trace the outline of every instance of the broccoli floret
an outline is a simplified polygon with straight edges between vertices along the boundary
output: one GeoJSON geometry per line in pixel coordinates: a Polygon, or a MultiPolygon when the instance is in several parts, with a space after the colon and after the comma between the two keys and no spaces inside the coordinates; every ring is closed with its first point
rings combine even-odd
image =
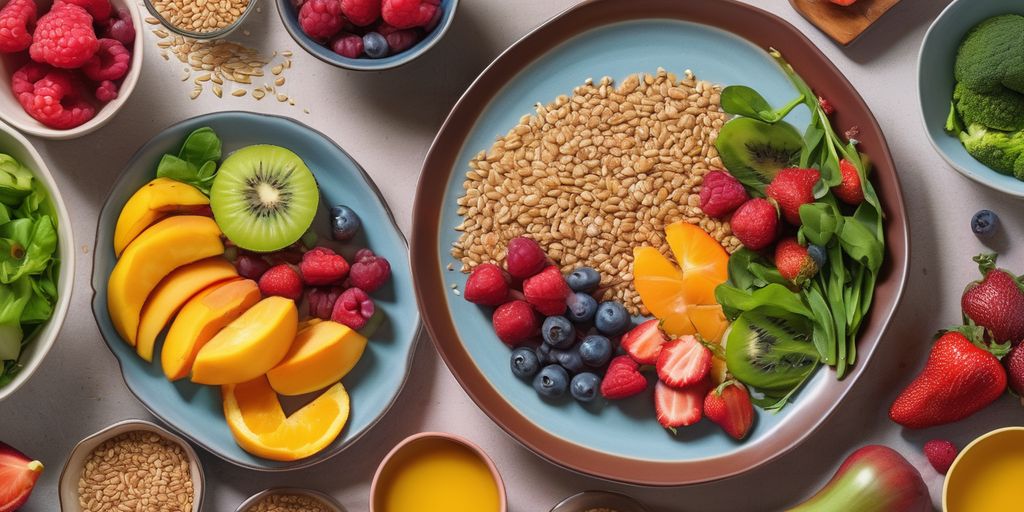
{"type": "Polygon", "coordinates": [[[983,164],[998,172],[1008,175],[1013,175],[1020,179],[1024,180],[1024,131],[1008,132],[992,130],[977,124],[972,124],[959,137],[969,154],[983,164]]]}
{"type": "Polygon", "coordinates": [[[954,72],[956,80],[964,84],[973,91],[981,93],[995,93],[1002,89],[1009,89],[1024,94],[1024,16],[1012,14],[989,18],[969,31],[958,51],[954,72]]]}
{"type": "Polygon", "coordinates": [[[958,111],[965,124],[980,124],[989,128],[1006,131],[1015,131],[1024,129],[1024,95],[1006,88],[1002,88],[993,93],[980,93],[968,88],[962,83],[958,83],[954,92],[954,99],[958,111]]]}

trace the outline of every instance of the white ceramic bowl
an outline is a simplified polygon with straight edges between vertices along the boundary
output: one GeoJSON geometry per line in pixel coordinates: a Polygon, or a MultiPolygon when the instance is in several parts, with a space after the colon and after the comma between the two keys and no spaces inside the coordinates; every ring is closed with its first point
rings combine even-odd
{"type": "MultiPolygon", "coordinates": [[[[23,64],[24,59],[4,55],[0,57],[0,119],[26,133],[44,138],[58,140],[66,140],[80,137],[96,130],[109,122],[125,103],[133,91],[141,72],[145,42],[145,37],[143,21],[140,15],[139,7],[133,0],[110,0],[115,9],[127,8],[131,14],[132,21],[136,31],[136,38],[133,44],[131,66],[121,85],[116,99],[98,108],[95,117],[80,126],[66,130],[58,130],[47,127],[27,114],[12,93],[10,86],[10,79],[15,70],[23,64]]],[[[35,0],[41,8],[49,8],[52,0],[35,0]]],[[[6,4],[8,0],[0,0],[0,7],[6,4]]]]}
{"type": "Polygon", "coordinates": [[[65,319],[71,299],[74,278],[75,254],[71,223],[69,215],[56,183],[42,158],[26,138],[8,125],[0,122],[0,152],[10,155],[31,171],[35,177],[41,181],[47,190],[57,214],[58,249],[60,257],[58,284],[58,298],[51,318],[36,332],[32,335],[32,339],[23,349],[19,359],[23,367],[12,381],[0,389],[0,402],[12,394],[31,377],[54,344],[65,319]]]}
{"type": "Polygon", "coordinates": [[[71,452],[62,470],[59,481],[59,498],[62,512],[83,512],[79,502],[78,487],[85,461],[94,449],[107,440],[122,434],[133,431],[144,431],[153,432],[180,445],[188,458],[194,494],[192,512],[199,512],[202,508],[205,477],[197,455],[189,443],[178,436],[155,424],[145,420],[129,419],[114,424],[80,441],[71,452]]]}
{"type": "Polygon", "coordinates": [[[271,488],[260,492],[252,496],[239,505],[235,512],[249,512],[252,507],[263,498],[270,495],[278,494],[301,495],[316,499],[324,503],[331,512],[346,512],[346,510],[332,497],[321,492],[307,489],[295,488],[271,488]]]}

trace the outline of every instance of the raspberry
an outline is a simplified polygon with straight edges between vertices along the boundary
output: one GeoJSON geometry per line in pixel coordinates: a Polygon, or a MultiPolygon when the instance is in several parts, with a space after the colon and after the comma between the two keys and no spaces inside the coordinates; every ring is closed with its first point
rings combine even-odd
{"type": "MultiPolygon", "coordinates": [[[[370,257],[365,255],[350,267],[349,279],[352,286],[364,290],[369,293],[374,292],[385,284],[389,278],[391,273],[389,262],[385,259],[371,253],[370,257]]],[[[360,252],[355,256],[359,258],[360,252]]]]}
{"type": "Polygon", "coordinates": [[[799,227],[802,223],[799,212],[802,205],[814,202],[814,187],[821,177],[820,172],[816,169],[787,168],[779,171],[771,183],[766,189],[766,194],[777,202],[784,218],[791,224],[799,227]]]}
{"type": "Polygon", "coordinates": [[[540,327],[533,309],[528,303],[520,300],[515,300],[497,307],[492,316],[492,324],[497,335],[502,342],[510,346],[514,346],[536,335],[540,327]]]}
{"type": "Polygon", "coordinates": [[[935,470],[941,474],[946,474],[956,457],[958,453],[956,446],[951,442],[946,440],[930,440],[924,444],[923,450],[928,460],[935,470]]]}
{"type": "Polygon", "coordinates": [[[861,179],[854,165],[846,159],[840,160],[840,169],[842,180],[840,184],[832,188],[832,192],[843,202],[850,205],[856,206],[862,203],[865,199],[861,179]]]}
{"type": "Polygon", "coordinates": [[[403,30],[397,30],[385,36],[389,47],[392,53],[396,53],[404,51],[413,46],[419,40],[419,36],[417,30],[408,29],[403,30]]]}
{"type": "Polygon", "coordinates": [[[303,31],[310,37],[319,41],[325,41],[340,31],[344,23],[340,0],[309,0],[304,3],[299,11],[299,24],[303,31]]]}
{"type": "Polygon", "coordinates": [[[357,26],[367,26],[377,21],[381,14],[381,0],[340,0],[341,10],[345,17],[353,24],[357,26]]]}
{"type": "Polygon", "coordinates": [[[95,117],[95,108],[78,93],[74,78],[68,71],[55,69],[50,71],[43,77],[35,82],[31,93],[23,93],[19,95],[19,99],[28,114],[46,126],[56,129],[69,129],[80,125],[95,117]]]}
{"type": "Polygon", "coordinates": [[[253,280],[259,280],[262,275],[270,268],[270,264],[263,258],[252,254],[240,254],[235,262],[235,267],[241,277],[253,280]]]}
{"type": "Polygon", "coordinates": [[[731,213],[750,198],[743,185],[731,175],[724,171],[711,171],[705,176],[700,194],[701,202],[701,208],[703,212],[711,217],[720,219],[731,213]]]}
{"type": "Polygon", "coordinates": [[[99,42],[94,32],[91,17],[82,7],[58,1],[49,12],[41,17],[33,34],[33,41],[29,49],[30,56],[34,61],[47,63],[55,67],[69,69],[79,68],[94,55],[99,47],[99,42]]]}
{"type": "Polygon", "coordinates": [[[61,0],[61,1],[80,6],[88,12],[96,22],[106,22],[111,16],[112,6],[109,0],[61,0]]]}
{"type": "Polygon", "coordinates": [[[303,293],[303,285],[298,273],[291,267],[285,264],[281,264],[268,269],[260,278],[258,282],[261,293],[265,296],[279,296],[298,301],[301,297],[303,293]]]}
{"type": "Polygon", "coordinates": [[[116,13],[116,16],[113,16],[103,24],[104,28],[102,32],[103,37],[114,39],[120,42],[126,47],[132,47],[136,36],[136,31],[132,21],[130,13],[127,9],[119,8],[116,13]]]}
{"type": "Polygon", "coordinates": [[[103,80],[98,86],[95,92],[96,99],[103,103],[107,103],[117,98],[118,94],[118,86],[113,81],[107,80],[103,80]]]}
{"type": "Polygon", "coordinates": [[[413,28],[427,25],[432,19],[438,9],[438,5],[422,0],[383,0],[382,7],[382,16],[385,22],[394,27],[401,29],[413,28]]]}
{"type": "Polygon", "coordinates": [[[353,259],[355,263],[359,263],[364,261],[368,261],[376,257],[372,250],[367,248],[363,248],[358,250],[355,254],[353,259]]]}
{"type": "Polygon", "coordinates": [[[738,208],[731,219],[731,225],[734,235],[750,250],[757,251],[768,247],[775,239],[778,233],[778,212],[773,204],[764,198],[756,198],[748,201],[738,208]]]}
{"type": "Polygon", "coordinates": [[[506,302],[508,295],[508,284],[506,276],[499,266],[491,263],[485,263],[477,266],[467,279],[464,292],[465,299],[475,304],[491,306],[497,306],[506,302]]]}
{"type": "Polygon", "coordinates": [[[548,316],[562,315],[567,307],[566,300],[571,291],[557,266],[549,266],[539,273],[525,280],[523,284],[523,291],[527,301],[532,305],[542,314],[548,316]]]}
{"type": "Polygon", "coordinates": [[[349,265],[344,257],[325,247],[316,247],[303,255],[299,268],[303,279],[307,285],[318,286],[340,283],[349,273],[349,265]]]}
{"type": "Polygon", "coordinates": [[[341,323],[355,330],[358,330],[364,327],[375,312],[375,307],[373,302],[364,290],[356,287],[345,290],[338,298],[334,305],[331,317],[333,321],[341,323]]]}
{"type": "Polygon", "coordinates": [[[122,43],[114,39],[105,38],[99,40],[99,46],[95,54],[81,68],[82,72],[91,80],[98,82],[107,80],[112,81],[123,78],[127,74],[132,55],[122,43]]]}
{"type": "Polygon", "coordinates": [[[0,53],[10,53],[22,51],[28,48],[32,41],[32,27],[35,23],[37,18],[37,6],[34,0],[10,0],[0,11],[0,53]]]}
{"type": "Polygon", "coordinates": [[[344,291],[339,287],[328,287],[324,288],[312,288],[306,294],[309,306],[309,314],[314,317],[326,320],[330,320],[332,316],[334,307],[338,298],[344,291]]]}
{"type": "Polygon", "coordinates": [[[53,68],[48,65],[30,61],[12,74],[12,92],[22,106],[27,109],[34,94],[35,83],[45,77],[53,68]]]}
{"type": "Polygon", "coordinates": [[[330,46],[334,52],[345,57],[352,58],[358,58],[363,52],[363,40],[360,36],[345,32],[340,33],[331,41],[330,46]]]}
{"type": "Polygon", "coordinates": [[[546,255],[537,242],[531,239],[523,237],[516,237],[509,241],[507,248],[506,268],[510,274],[517,279],[526,279],[541,271],[548,264],[546,255]]]}

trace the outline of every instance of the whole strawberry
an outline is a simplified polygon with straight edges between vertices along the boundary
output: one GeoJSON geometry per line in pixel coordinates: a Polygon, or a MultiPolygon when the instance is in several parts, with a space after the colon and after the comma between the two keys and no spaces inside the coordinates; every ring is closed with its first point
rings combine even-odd
{"type": "Polygon", "coordinates": [[[741,440],[746,437],[752,426],[754,418],[754,412],[748,391],[741,383],[729,380],[708,392],[705,398],[703,408],[704,416],[721,427],[727,434],[737,440],[741,440]]]}
{"type": "Polygon", "coordinates": [[[808,248],[800,245],[795,237],[791,237],[780,240],[775,249],[775,264],[782,276],[786,279],[800,286],[819,272],[819,267],[816,261],[809,255],[808,248]]]}
{"type": "Polygon", "coordinates": [[[730,214],[750,198],[743,185],[730,174],[724,171],[717,170],[708,172],[704,178],[700,195],[702,211],[708,216],[721,219],[730,214]]]}
{"type": "Polygon", "coordinates": [[[910,385],[900,393],[890,408],[889,415],[893,421],[908,428],[919,429],[958,421],[971,415],[988,405],[1002,395],[1007,385],[1006,374],[997,357],[990,350],[1001,352],[1002,347],[981,348],[982,334],[978,328],[963,327],[960,331],[946,331],[934,344],[925,367],[910,385]]]}
{"type": "Polygon", "coordinates": [[[997,342],[1009,342],[1015,345],[1024,339],[1024,292],[1021,284],[1016,277],[1005,270],[996,268],[997,254],[984,254],[975,257],[984,279],[968,285],[961,299],[961,304],[964,315],[978,325],[987,328],[997,342]]]}
{"type": "Polygon", "coordinates": [[[815,200],[813,191],[815,184],[819,181],[821,176],[819,171],[814,169],[788,168],[780,170],[766,190],[767,195],[777,202],[785,220],[794,226],[798,226],[802,224],[799,214],[799,210],[802,205],[811,203],[815,200]]]}
{"type": "Polygon", "coordinates": [[[492,324],[495,331],[500,340],[507,345],[514,347],[521,343],[537,335],[540,325],[533,309],[526,301],[514,300],[497,307],[492,315],[492,324]]]}
{"type": "Polygon", "coordinates": [[[854,165],[846,159],[841,159],[839,168],[842,180],[840,184],[832,188],[832,192],[842,201],[847,204],[856,206],[862,203],[865,198],[861,180],[858,172],[854,165]]]}
{"type": "Polygon", "coordinates": [[[738,208],[731,219],[732,230],[735,236],[749,249],[757,251],[768,247],[778,237],[779,225],[778,212],[771,202],[762,198],[756,198],[748,201],[738,208]]]}
{"type": "Polygon", "coordinates": [[[467,280],[464,291],[464,296],[467,301],[480,305],[495,306],[500,305],[507,301],[509,291],[507,277],[500,267],[491,263],[483,263],[474,268],[467,280]]]}
{"type": "Polygon", "coordinates": [[[927,441],[923,447],[923,451],[929,462],[938,473],[945,475],[948,471],[955,459],[958,453],[956,446],[951,442],[947,440],[936,440],[927,441]]]}
{"type": "Polygon", "coordinates": [[[286,264],[280,264],[269,269],[259,278],[258,285],[261,293],[265,296],[281,296],[292,300],[297,301],[302,297],[304,288],[302,281],[298,273],[290,266],[286,264]]]}

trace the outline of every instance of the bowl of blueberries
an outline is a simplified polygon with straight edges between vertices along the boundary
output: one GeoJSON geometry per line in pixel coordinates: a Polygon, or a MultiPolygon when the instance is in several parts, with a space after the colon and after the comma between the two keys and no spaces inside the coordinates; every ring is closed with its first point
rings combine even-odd
{"type": "Polygon", "coordinates": [[[279,13],[286,29],[296,42],[308,52],[322,61],[341,68],[360,71],[380,71],[399,67],[415,59],[433,47],[443,36],[451,25],[459,0],[277,0],[279,13]]]}

